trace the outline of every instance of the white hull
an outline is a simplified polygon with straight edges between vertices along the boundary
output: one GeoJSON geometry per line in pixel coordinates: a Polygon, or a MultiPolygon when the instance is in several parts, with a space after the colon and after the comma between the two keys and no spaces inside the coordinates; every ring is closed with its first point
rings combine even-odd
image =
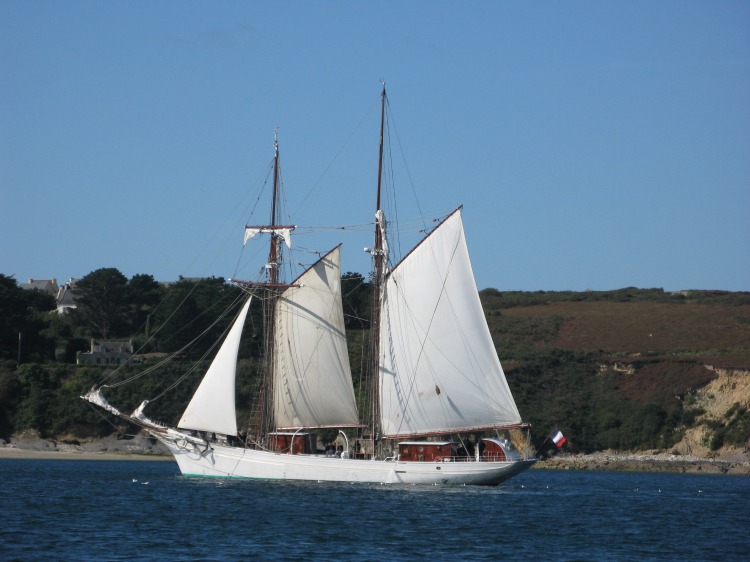
{"type": "Polygon", "coordinates": [[[173,455],[183,475],[193,477],[242,478],[265,480],[284,480],[402,484],[463,485],[496,485],[531,467],[537,459],[506,462],[406,462],[394,460],[372,460],[346,459],[321,455],[293,455],[215,444],[206,449],[179,444],[163,435],[153,434],[165,444],[173,455]]]}

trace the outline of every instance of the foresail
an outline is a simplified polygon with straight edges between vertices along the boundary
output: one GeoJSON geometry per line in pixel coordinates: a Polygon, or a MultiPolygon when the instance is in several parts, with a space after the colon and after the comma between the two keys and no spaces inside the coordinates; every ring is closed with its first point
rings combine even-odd
{"type": "Polygon", "coordinates": [[[219,433],[229,435],[237,435],[237,429],[235,407],[235,379],[237,358],[241,336],[246,317],[250,306],[251,298],[248,298],[237,318],[184,413],[178,425],[179,428],[219,433]]]}
{"type": "Polygon", "coordinates": [[[356,426],[358,419],[345,336],[340,277],[340,248],[336,247],[312,266],[279,296],[276,305],[276,332],[274,350],[274,410],[276,426],[282,428],[356,426]]]}
{"type": "Polygon", "coordinates": [[[519,424],[521,419],[495,350],[480,302],[464,236],[460,208],[450,216],[390,272],[386,279],[380,335],[380,391],[381,429],[384,436],[400,436],[446,433],[519,424]]]}

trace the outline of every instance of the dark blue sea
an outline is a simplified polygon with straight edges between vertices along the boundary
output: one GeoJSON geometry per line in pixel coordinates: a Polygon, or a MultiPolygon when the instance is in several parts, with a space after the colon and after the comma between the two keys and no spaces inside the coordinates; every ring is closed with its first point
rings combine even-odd
{"type": "Polygon", "coordinates": [[[74,561],[143,560],[340,560],[389,561],[412,560],[676,560],[750,560],[750,477],[742,476],[532,470],[496,488],[466,487],[458,488],[317,483],[285,483],[183,478],[171,462],[0,459],[0,560],[69,560],[74,561]]]}

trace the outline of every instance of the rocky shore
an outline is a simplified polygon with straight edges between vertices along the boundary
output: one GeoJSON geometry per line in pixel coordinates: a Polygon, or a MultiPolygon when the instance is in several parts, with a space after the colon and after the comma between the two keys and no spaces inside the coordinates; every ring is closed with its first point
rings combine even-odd
{"type": "Polygon", "coordinates": [[[647,452],[625,452],[606,451],[583,455],[562,454],[540,461],[535,465],[535,469],[613,471],[656,472],[689,473],[750,475],[750,453],[733,451],[711,458],[703,458],[691,455],[679,455],[657,451],[647,452]]]}
{"type": "Polygon", "coordinates": [[[57,440],[43,439],[36,432],[28,431],[20,435],[11,437],[10,443],[0,439],[0,458],[32,458],[102,460],[127,460],[131,459],[154,460],[171,460],[171,456],[166,448],[157,441],[143,433],[123,438],[112,436],[101,439],[86,441],[70,438],[57,440]]]}
{"type": "MultiPolygon", "coordinates": [[[[750,475],[750,451],[726,451],[712,458],[704,458],[692,455],[678,455],[661,451],[639,452],[606,451],[589,454],[573,454],[561,453],[553,457],[539,461],[534,468],[538,470],[576,470],[692,473],[750,475]]],[[[155,440],[142,433],[124,438],[110,437],[88,441],[80,441],[72,438],[56,440],[44,439],[34,432],[26,432],[11,438],[10,443],[0,439],[0,458],[39,458],[69,460],[171,460],[171,456],[165,447],[155,440]]]]}

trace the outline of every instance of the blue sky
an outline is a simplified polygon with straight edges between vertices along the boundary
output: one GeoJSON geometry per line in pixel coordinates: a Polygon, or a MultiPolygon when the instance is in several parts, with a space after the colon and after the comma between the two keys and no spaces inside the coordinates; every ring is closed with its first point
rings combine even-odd
{"type": "MultiPolygon", "coordinates": [[[[417,215],[438,216],[461,204],[478,287],[505,290],[608,290],[627,286],[750,291],[750,2],[422,2],[57,2],[4,0],[0,10],[0,272],[18,279],[81,277],[101,267],[116,267],[127,276],[145,272],[164,282],[184,276],[234,276],[248,209],[272,155],[273,130],[278,126],[288,210],[294,224],[355,224],[372,220],[375,197],[380,79],[387,81],[393,124],[393,155],[406,163],[394,169],[402,222],[417,215]]],[[[328,236],[344,244],[344,269],[365,273],[369,263],[361,248],[372,243],[370,230],[328,236]]]]}

